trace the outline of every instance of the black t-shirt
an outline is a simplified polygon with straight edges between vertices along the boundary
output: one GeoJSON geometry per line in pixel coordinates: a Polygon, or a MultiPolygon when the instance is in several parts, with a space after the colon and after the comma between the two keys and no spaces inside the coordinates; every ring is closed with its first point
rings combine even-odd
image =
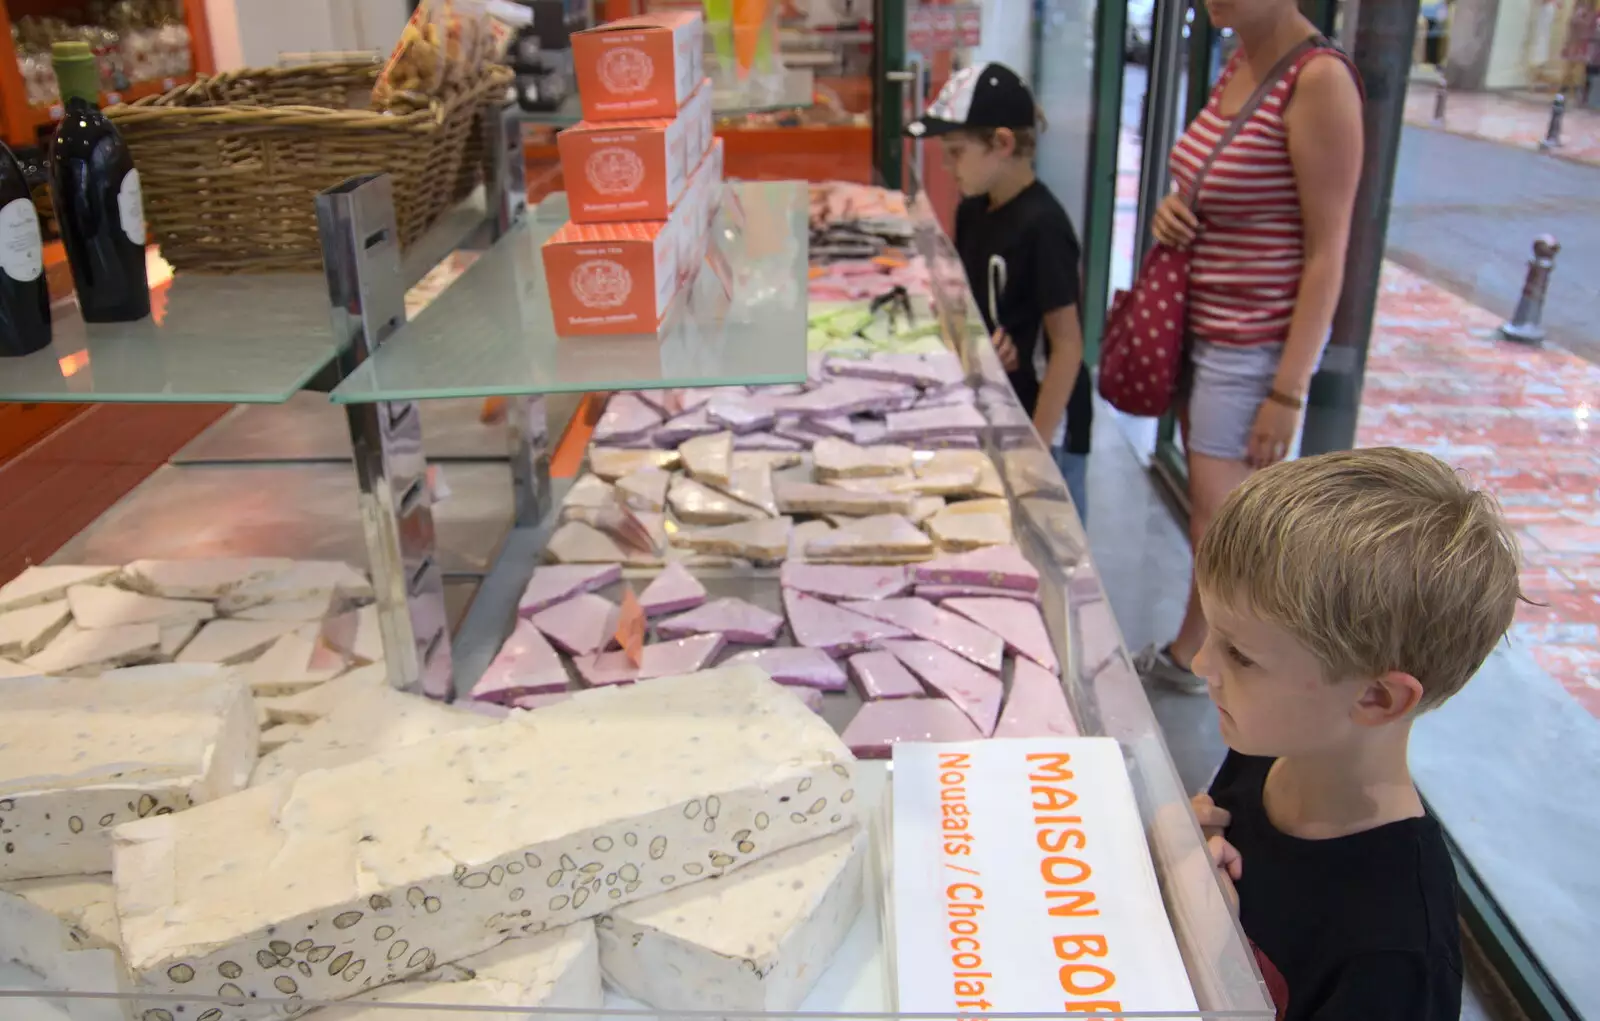
{"type": "MultiPolygon", "coordinates": [[[[1080,304],[1081,250],[1072,223],[1061,205],[1042,183],[1035,181],[1004,205],[993,209],[986,194],[964,199],[957,209],[954,239],[978,307],[991,334],[1003,324],[1018,352],[1019,366],[1008,378],[1022,405],[1031,417],[1035,411],[1041,384],[1032,361],[1046,313],[1080,304]],[[997,304],[1001,323],[992,322],[989,306],[989,265],[995,255],[1005,260],[1005,286],[997,304]]],[[[1066,449],[1073,453],[1089,453],[1093,406],[1088,367],[1079,373],[1068,403],[1066,449]]]]}
{"type": "Polygon", "coordinates": [[[1277,1005],[1279,1021],[1459,1021],[1462,971],[1454,870],[1439,826],[1431,816],[1390,823],[1362,833],[1328,840],[1306,840],[1285,835],[1270,823],[1264,807],[1263,790],[1272,760],[1229,753],[1210,789],[1212,800],[1233,816],[1225,838],[1241,852],[1243,877],[1237,882],[1241,921],[1277,1005]]]}

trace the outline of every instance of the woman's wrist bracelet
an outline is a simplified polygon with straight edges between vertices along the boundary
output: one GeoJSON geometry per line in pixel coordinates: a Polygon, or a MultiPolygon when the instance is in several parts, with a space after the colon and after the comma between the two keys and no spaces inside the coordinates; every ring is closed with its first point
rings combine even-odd
{"type": "Polygon", "coordinates": [[[1268,391],[1267,399],[1292,410],[1303,410],[1305,405],[1304,398],[1285,393],[1274,387],[1268,391]]]}

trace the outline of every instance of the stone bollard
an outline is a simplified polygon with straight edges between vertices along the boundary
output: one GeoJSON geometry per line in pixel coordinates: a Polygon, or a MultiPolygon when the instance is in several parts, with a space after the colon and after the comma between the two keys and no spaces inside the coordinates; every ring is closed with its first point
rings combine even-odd
{"type": "Polygon", "coordinates": [[[1448,97],[1448,79],[1441,70],[1436,83],[1433,117],[1434,124],[1441,125],[1445,123],[1448,97]]]}
{"type": "Polygon", "coordinates": [[[1541,235],[1533,242],[1533,257],[1529,262],[1527,275],[1521,296],[1511,321],[1502,325],[1499,332],[1508,339],[1531,345],[1543,344],[1545,336],[1542,319],[1551,274],[1560,245],[1552,235],[1541,235]]]}
{"type": "Polygon", "coordinates": [[[1561,148],[1563,144],[1561,136],[1566,105],[1566,98],[1564,93],[1558,92],[1552,101],[1551,114],[1546,138],[1540,144],[1540,150],[1547,151],[1561,148]]]}

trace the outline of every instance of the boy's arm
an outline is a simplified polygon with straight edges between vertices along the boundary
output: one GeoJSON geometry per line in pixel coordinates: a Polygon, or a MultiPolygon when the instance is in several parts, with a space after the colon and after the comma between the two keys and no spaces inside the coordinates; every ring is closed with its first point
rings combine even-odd
{"type": "Polygon", "coordinates": [[[1045,374],[1041,382],[1033,422],[1035,429],[1047,445],[1051,442],[1064,414],[1083,362],[1083,336],[1076,304],[1048,312],[1043,319],[1049,354],[1045,374]]]}

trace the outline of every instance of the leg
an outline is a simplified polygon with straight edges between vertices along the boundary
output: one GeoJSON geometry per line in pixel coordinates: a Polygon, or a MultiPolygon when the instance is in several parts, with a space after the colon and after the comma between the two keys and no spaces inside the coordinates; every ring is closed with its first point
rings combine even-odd
{"type": "Polygon", "coordinates": [[[1070,453],[1063,447],[1053,448],[1052,453],[1066,483],[1068,491],[1081,522],[1087,524],[1088,509],[1087,496],[1087,455],[1070,453]]]}
{"type": "MultiPolygon", "coordinates": [[[[1193,549],[1228,495],[1247,478],[1251,470],[1244,462],[1190,452],[1188,456],[1190,509],[1189,538],[1193,549]]],[[[1172,659],[1186,670],[1205,640],[1207,628],[1191,573],[1191,580],[1185,614],[1177,635],[1169,647],[1172,659]]]]}

